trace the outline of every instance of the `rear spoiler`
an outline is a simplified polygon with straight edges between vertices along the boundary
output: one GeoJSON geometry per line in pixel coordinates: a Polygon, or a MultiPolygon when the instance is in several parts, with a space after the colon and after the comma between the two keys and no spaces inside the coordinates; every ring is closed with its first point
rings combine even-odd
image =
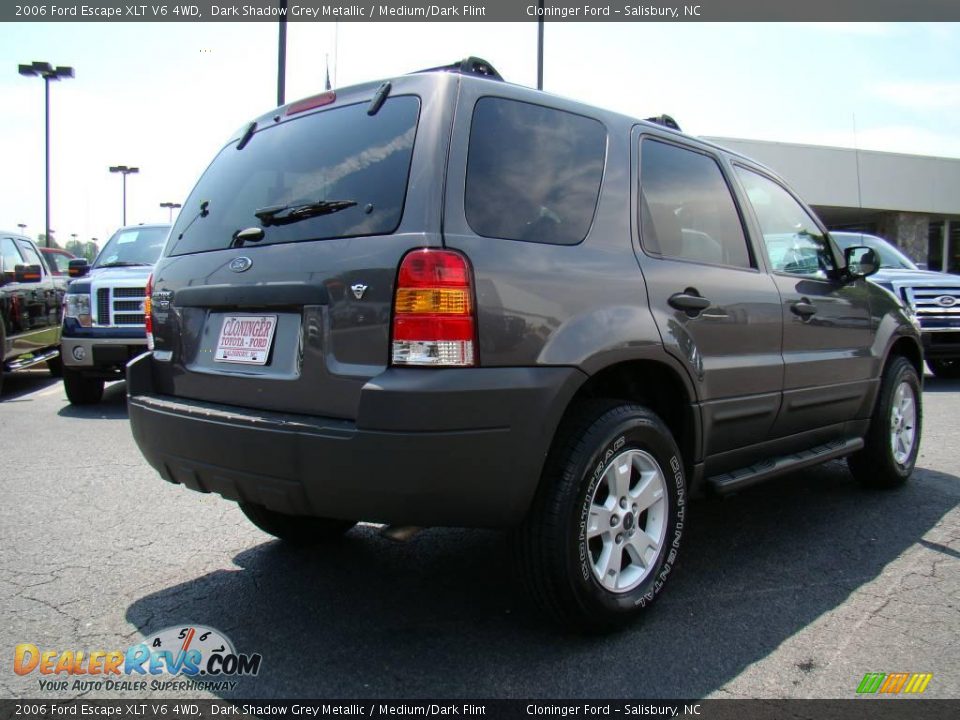
{"type": "Polygon", "coordinates": [[[416,74],[430,72],[448,72],[462,74],[478,75],[499,81],[503,81],[502,77],[489,62],[477,57],[469,57],[449,65],[425,69],[417,71],[411,74],[416,74]]]}

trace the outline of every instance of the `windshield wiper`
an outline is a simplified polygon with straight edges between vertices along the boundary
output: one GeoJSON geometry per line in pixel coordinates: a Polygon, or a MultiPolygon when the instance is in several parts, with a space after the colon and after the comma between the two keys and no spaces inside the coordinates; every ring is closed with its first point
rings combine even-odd
{"type": "Polygon", "coordinates": [[[266,207],[256,210],[254,214],[265,227],[273,225],[277,226],[290,224],[306,219],[335,213],[357,205],[357,201],[347,200],[339,200],[327,201],[320,201],[295,205],[283,205],[266,207]]]}
{"type": "Polygon", "coordinates": [[[102,268],[123,267],[146,266],[150,264],[141,262],[121,261],[114,261],[116,262],[105,263],[101,265],[97,266],[102,268]]]}

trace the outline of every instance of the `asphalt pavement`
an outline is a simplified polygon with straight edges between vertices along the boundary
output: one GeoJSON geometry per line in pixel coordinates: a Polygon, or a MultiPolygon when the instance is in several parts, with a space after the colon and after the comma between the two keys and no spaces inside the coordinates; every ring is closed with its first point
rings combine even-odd
{"type": "Polygon", "coordinates": [[[421,698],[553,698],[852,697],[865,672],[933,672],[925,697],[960,698],[960,381],[926,380],[925,425],[917,473],[905,488],[880,493],[860,489],[841,462],[803,471],[725,499],[706,499],[692,503],[683,553],[667,590],[645,619],[621,633],[592,638],[561,633],[531,609],[510,569],[508,538],[500,532],[428,528],[404,544],[383,538],[376,527],[360,526],[336,543],[313,550],[290,550],[254,528],[231,502],[164,483],[142,458],[129,434],[123,382],[108,386],[103,404],[82,409],[67,404],[61,384],[40,370],[6,376],[0,406],[0,653],[0,697],[68,697],[421,698]],[[228,691],[102,691],[67,688],[41,691],[38,672],[16,675],[11,662],[15,645],[30,642],[42,650],[106,651],[126,648],[174,626],[208,626],[225,633],[239,652],[262,654],[261,672],[228,691]]]}

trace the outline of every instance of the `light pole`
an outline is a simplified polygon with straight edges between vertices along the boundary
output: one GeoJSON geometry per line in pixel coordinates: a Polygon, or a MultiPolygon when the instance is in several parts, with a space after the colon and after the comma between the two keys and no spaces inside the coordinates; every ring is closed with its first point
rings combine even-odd
{"type": "Polygon", "coordinates": [[[174,209],[177,209],[182,207],[181,203],[165,202],[161,202],[160,207],[169,209],[169,221],[172,225],[172,213],[174,209]]]}
{"type": "Polygon", "coordinates": [[[123,177],[123,224],[125,227],[127,223],[126,216],[126,179],[128,174],[135,174],[139,172],[139,168],[135,167],[129,167],[125,165],[121,165],[117,166],[110,166],[108,170],[112,173],[122,173],[123,177]]]}
{"type": "Polygon", "coordinates": [[[18,65],[19,74],[26,76],[38,76],[43,78],[45,82],[45,220],[46,246],[50,247],[50,134],[49,85],[51,80],[58,81],[62,78],[75,78],[74,68],[66,66],[59,66],[55,68],[46,62],[35,61],[29,65],[23,64],[18,65]]]}
{"type": "Polygon", "coordinates": [[[23,223],[18,223],[17,225],[22,235],[26,235],[26,231],[27,225],[23,223]]]}

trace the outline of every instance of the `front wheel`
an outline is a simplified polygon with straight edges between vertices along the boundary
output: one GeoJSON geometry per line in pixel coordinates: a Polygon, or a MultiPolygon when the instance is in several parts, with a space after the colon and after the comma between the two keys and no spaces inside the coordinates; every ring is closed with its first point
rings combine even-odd
{"type": "Polygon", "coordinates": [[[247,502],[240,502],[240,509],[253,524],[263,531],[291,544],[304,546],[322,543],[339,537],[355,526],[357,522],[308,516],[290,515],[271,510],[260,504],[247,502]]]}
{"type": "Polygon", "coordinates": [[[931,371],[937,378],[944,379],[956,379],[960,378],[960,359],[928,359],[927,364],[931,371]]]}
{"type": "Polygon", "coordinates": [[[78,405],[86,405],[99,403],[102,398],[104,387],[104,379],[85,377],[81,372],[64,366],[63,371],[63,381],[66,395],[71,404],[78,405]]]}
{"type": "Polygon", "coordinates": [[[848,458],[848,465],[855,478],[864,486],[876,488],[893,488],[905,483],[914,469],[920,444],[922,424],[922,389],[917,371],[905,357],[894,357],[883,373],[880,389],[866,438],[864,448],[848,458]]]}
{"type": "Polygon", "coordinates": [[[579,407],[562,427],[547,462],[538,493],[516,539],[515,548],[519,573],[537,604],[560,624],[579,630],[607,630],[636,617],[657,598],[675,564],[683,530],[686,502],[686,482],[677,444],[660,418],[648,409],[634,404],[590,403],[579,407]]]}

